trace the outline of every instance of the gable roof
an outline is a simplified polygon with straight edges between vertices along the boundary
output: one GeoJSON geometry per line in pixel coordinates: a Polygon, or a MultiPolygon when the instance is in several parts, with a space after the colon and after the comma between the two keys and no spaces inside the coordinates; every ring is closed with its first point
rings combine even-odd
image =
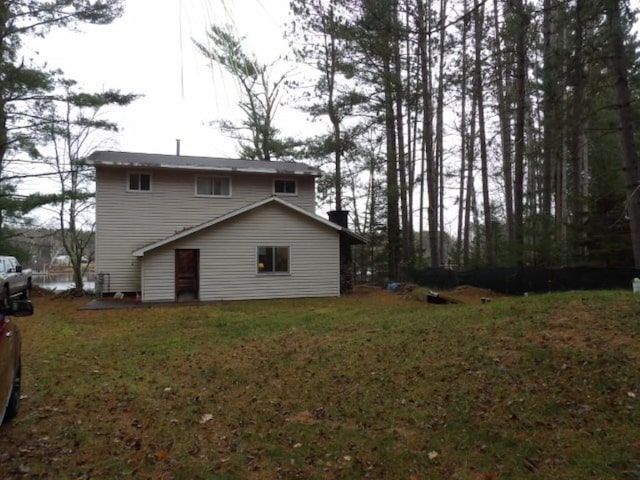
{"type": "Polygon", "coordinates": [[[238,209],[216,218],[183,230],[132,252],[133,257],[141,257],[151,251],[178,240],[189,236],[208,228],[221,223],[255,209],[268,204],[273,203],[282,205],[302,215],[328,227],[346,236],[351,243],[360,244],[368,243],[364,237],[341,226],[305,210],[276,196],[272,196],[238,209]]]}
{"type": "Polygon", "coordinates": [[[87,158],[89,164],[96,166],[135,167],[190,170],[202,170],[222,172],[234,172],[321,176],[321,170],[298,162],[272,161],[263,161],[214,157],[187,156],[107,151],[96,151],[87,158]]]}

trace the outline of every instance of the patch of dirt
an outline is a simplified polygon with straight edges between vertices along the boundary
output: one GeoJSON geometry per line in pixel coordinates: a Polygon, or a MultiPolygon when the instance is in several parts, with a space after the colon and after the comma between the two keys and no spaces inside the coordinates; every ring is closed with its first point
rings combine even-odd
{"type": "Polygon", "coordinates": [[[483,298],[485,301],[491,301],[491,299],[502,298],[507,297],[508,295],[493,291],[489,289],[485,289],[468,285],[461,285],[451,290],[445,290],[443,293],[448,296],[453,298],[463,303],[483,303],[483,298]]]}
{"type": "Polygon", "coordinates": [[[489,289],[485,289],[468,285],[461,285],[452,289],[440,290],[434,290],[411,283],[396,283],[392,290],[376,284],[365,284],[355,285],[351,294],[367,295],[366,294],[386,292],[393,294],[398,295],[407,299],[414,299],[422,302],[426,302],[426,296],[430,293],[436,294],[444,300],[449,300],[445,303],[477,304],[490,302],[492,299],[508,297],[508,295],[496,292],[489,289]]]}
{"type": "Polygon", "coordinates": [[[365,284],[357,284],[353,286],[353,289],[348,293],[351,294],[364,295],[368,294],[379,293],[382,288],[380,285],[373,283],[369,283],[365,284]]]}
{"type": "Polygon", "coordinates": [[[526,336],[536,343],[543,345],[550,346],[557,349],[569,347],[575,349],[588,350],[594,346],[592,344],[581,330],[577,329],[559,328],[552,328],[554,329],[543,330],[526,336]]]}

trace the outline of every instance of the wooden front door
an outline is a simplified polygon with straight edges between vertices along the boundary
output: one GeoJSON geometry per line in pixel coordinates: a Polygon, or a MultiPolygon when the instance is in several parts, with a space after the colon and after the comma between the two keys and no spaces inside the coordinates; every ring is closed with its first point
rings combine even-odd
{"type": "Polygon", "coordinates": [[[177,249],[175,252],[175,293],[177,301],[190,300],[194,300],[199,298],[199,250],[195,249],[177,249]]]}

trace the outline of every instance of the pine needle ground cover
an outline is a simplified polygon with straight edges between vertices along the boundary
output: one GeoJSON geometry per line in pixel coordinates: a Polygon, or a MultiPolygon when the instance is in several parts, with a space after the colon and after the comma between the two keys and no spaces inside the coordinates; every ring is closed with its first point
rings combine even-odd
{"type": "Polygon", "coordinates": [[[417,295],[403,295],[376,290],[340,298],[237,302],[189,306],[86,311],[79,309],[86,301],[37,297],[35,316],[18,320],[23,333],[23,401],[18,419],[0,428],[0,479],[40,478],[259,479],[287,478],[324,479],[379,479],[640,478],[640,301],[629,292],[580,292],[494,299],[483,304],[430,305],[417,295]]]}

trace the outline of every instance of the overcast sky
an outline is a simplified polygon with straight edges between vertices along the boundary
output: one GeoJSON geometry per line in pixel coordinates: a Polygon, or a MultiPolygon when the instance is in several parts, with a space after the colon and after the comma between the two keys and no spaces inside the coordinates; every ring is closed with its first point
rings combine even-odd
{"type": "Polygon", "coordinates": [[[230,77],[196,51],[192,39],[206,40],[205,33],[211,24],[233,23],[241,35],[246,36],[246,51],[254,53],[260,61],[267,63],[275,60],[287,50],[283,35],[288,13],[288,0],[126,0],[124,15],[108,26],[81,26],[78,32],[54,30],[44,40],[30,39],[25,45],[25,54],[46,62],[50,67],[61,68],[67,77],[77,80],[88,92],[112,89],[145,95],[130,106],[110,110],[108,116],[121,126],[121,134],[111,135],[112,149],[137,152],[174,154],[176,150],[176,139],[181,138],[181,153],[185,155],[237,156],[237,142],[222,135],[217,127],[209,125],[212,120],[239,118],[237,90],[230,77]]]}

